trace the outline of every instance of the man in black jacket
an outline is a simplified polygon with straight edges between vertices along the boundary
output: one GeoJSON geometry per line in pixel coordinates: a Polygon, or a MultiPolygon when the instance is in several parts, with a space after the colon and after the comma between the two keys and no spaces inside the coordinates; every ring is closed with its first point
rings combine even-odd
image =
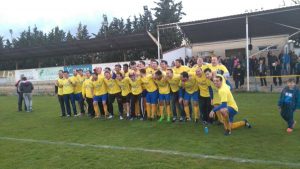
{"type": "Polygon", "coordinates": [[[32,92],[34,88],[32,83],[30,81],[29,82],[25,76],[24,78],[23,76],[22,81],[20,85],[20,90],[23,94],[23,98],[24,98],[27,109],[27,112],[31,112],[32,110],[32,92]]]}
{"type": "Polygon", "coordinates": [[[281,76],[281,70],[282,68],[279,60],[277,59],[273,64],[272,62],[273,77],[274,75],[273,80],[273,82],[276,87],[278,83],[277,82],[277,78],[278,78],[279,82],[279,86],[283,85],[282,84],[282,80],[281,77],[277,77],[278,76],[281,76]]]}
{"type": "MultiPolygon", "coordinates": [[[[16,89],[17,89],[18,99],[18,111],[22,111],[23,94],[20,90],[20,85],[22,81],[22,79],[24,76],[25,75],[21,75],[20,80],[17,81],[15,85],[16,89]]],[[[24,101],[24,110],[27,111],[27,109],[24,101]]]]}

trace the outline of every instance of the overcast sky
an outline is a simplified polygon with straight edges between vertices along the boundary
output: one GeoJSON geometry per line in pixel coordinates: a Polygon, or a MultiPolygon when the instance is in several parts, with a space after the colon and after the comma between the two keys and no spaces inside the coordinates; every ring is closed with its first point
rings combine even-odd
{"type": "MultiPolygon", "coordinates": [[[[152,0],[72,0],[4,0],[0,0],[0,35],[4,36],[8,39],[9,35],[9,29],[13,29],[15,37],[19,36],[20,32],[29,26],[33,27],[35,25],[40,29],[47,32],[53,27],[58,26],[66,31],[71,30],[73,35],[79,22],[87,25],[90,33],[97,33],[101,24],[102,14],[107,14],[110,20],[113,17],[122,17],[125,19],[129,17],[143,12],[143,6],[146,5],[150,8],[156,7],[152,0]]],[[[283,0],[182,0],[183,6],[183,10],[186,14],[182,21],[188,21],[205,19],[243,13],[247,10],[264,9],[269,9],[282,7],[284,2],[283,0]]],[[[285,4],[288,6],[293,3],[289,0],[285,0],[285,4]]]]}

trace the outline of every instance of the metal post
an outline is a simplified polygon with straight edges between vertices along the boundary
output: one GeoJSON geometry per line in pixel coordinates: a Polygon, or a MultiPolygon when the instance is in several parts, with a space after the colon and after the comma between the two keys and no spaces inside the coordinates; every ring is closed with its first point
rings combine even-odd
{"type": "Polygon", "coordinates": [[[161,59],[160,56],[160,40],[159,27],[157,27],[157,37],[158,45],[157,43],[158,49],[157,53],[158,51],[158,57],[159,63],[161,59]]]}
{"type": "Polygon", "coordinates": [[[250,85],[249,70],[249,51],[248,46],[249,48],[249,43],[248,28],[248,15],[246,15],[246,55],[247,71],[247,91],[250,91],[250,86],[248,85],[250,85]]]}

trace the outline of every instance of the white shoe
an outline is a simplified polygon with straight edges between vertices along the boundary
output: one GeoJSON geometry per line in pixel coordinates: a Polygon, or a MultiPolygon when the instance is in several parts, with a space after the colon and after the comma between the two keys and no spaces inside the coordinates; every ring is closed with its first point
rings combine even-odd
{"type": "Polygon", "coordinates": [[[112,119],[114,117],[111,115],[109,115],[108,119],[112,119]]]}
{"type": "Polygon", "coordinates": [[[78,117],[81,116],[79,115],[81,114],[77,114],[73,116],[78,117]]]}
{"type": "Polygon", "coordinates": [[[123,117],[121,116],[118,118],[121,120],[123,120],[123,117]]]}

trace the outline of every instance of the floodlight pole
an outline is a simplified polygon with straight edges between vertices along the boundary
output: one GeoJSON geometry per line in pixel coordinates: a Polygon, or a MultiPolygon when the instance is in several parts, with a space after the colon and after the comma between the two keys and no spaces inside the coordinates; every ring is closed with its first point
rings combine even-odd
{"type": "Polygon", "coordinates": [[[248,25],[248,15],[246,15],[246,57],[247,73],[247,91],[250,91],[250,86],[248,85],[250,85],[249,70],[249,37],[248,32],[249,34],[248,25]]]}
{"type": "Polygon", "coordinates": [[[158,51],[157,49],[158,55],[158,60],[160,63],[161,58],[160,57],[160,37],[159,30],[159,26],[157,26],[157,37],[158,45],[157,43],[158,51]]]}

